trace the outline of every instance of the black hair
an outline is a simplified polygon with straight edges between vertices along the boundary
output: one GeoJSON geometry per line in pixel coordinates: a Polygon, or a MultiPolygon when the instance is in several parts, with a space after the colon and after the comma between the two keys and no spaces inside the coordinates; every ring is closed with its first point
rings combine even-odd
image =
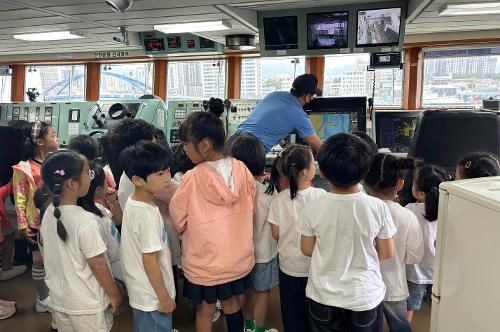
{"type": "Polygon", "coordinates": [[[131,180],[133,176],[137,176],[146,181],[148,176],[151,174],[166,170],[169,168],[173,157],[167,152],[167,150],[160,145],[147,141],[141,141],[125,149],[120,155],[120,163],[123,168],[125,173],[131,180]]]}
{"type": "Polygon", "coordinates": [[[68,148],[77,152],[82,155],[86,157],[88,161],[93,161],[97,159],[99,152],[99,147],[97,141],[89,135],[82,135],[84,134],[73,137],[70,141],[68,148]]]}
{"type": "Polygon", "coordinates": [[[222,120],[214,114],[210,112],[194,112],[188,116],[188,118],[180,125],[179,132],[179,136],[182,142],[192,142],[197,150],[199,143],[204,139],[209,139],[211,142],[214,150],[218,152],[224,152],[225,139],[226,137],[224,127],[222,120]]]}
{"type": "Polygon", "coordinates": [[[184,150],[184,144],[180,142],[174,149],[171,167],[170,169],[172,177],[177,173],[181,171],[184,175],[188,171],[192,169],[197,166],[189,158],[184,150]]]}
{"type": "Polygon", "coordinates": [[[209,112],[213,114],[217,117],[220,118],[221,116],[224,112],[224,105],[223,101],[219,98],[217,98],[211,97],[208,103],[208,108],[209,112]]]}
{"type": "Polygon", "coordinates": [[[399,180],[403,180],[405,175],[405,170],[413,170],[415,167],[415,160],[412,158],[398,158],[391,154],[379,153],[374,156],[374,158],[371,167],[364,179],[364,184],[368,187],[378,192],[386,192],[393,191],[399,180]]]}
{"type": "Polygon", "coordinates": [[[253,136],[249,135],[241,135],[236,138],[231,146],[231,150],[230,153],[232,157],[243,162],[252,174],[254,176],[260,176],[264,173],[265,167],[265,159],[266,155],[264,146],[258,139],[253,136]]]}
{"type": "Polygon", "coordinates": [[[28,160],[34,158],[36,154],[37,145],[36,140],[39,139],[43,139],[47,136],[49,129],[52,125],[46,122],[40,122],[41,126],[40,130],[37,137],[32,137],[32,131],[33,127],[38,123],[36,122],[23,126],[23,133],[25,138],[24,153],[23,160],[28,160]]]}
{"type": "Polygon", "coordinates": [[[33,198],[34,204],[37,209],[39,209],[40,213],[40,219],[42,219],[46,209],[50,203],[52,199],[52,194],[50,190],[46,184],[42,182],[42,184],[35,192],[33,198]]]}
{"type": "Polygon", "coordinates": [[[24,155],[23,150],[25,142],[25,139],[21,129],[8,125],[0,125],[0,132],[0,153],[1,158],[0,167],[0,186],[3,186],[11,181],[13,172],[12,166],[16,165],[22,160],[24,155]]]}
{"type": "Polygon", "coordinates": [[[377,145],[373,140],[366,132],[360,131],[353,131],[352,134],[364,140],[370,147],[372,151],[374,156],[378,153],[378,149],[379,150],[377,145]]]}
{"type": "Polygon", "coordinates": [[[100,217],[103,217],[104,215],[100,209],[96,206],[95,199],[95,193],[98,187],[103,187],[105,184],[105,174],[103,168],[97,163],[93,162],[89,162],[89,169],[94,172],[94,176],[93,180],[91,180],[88,192],[85,196],[78,198],[77,205],[83,208],[83,209],[100,217]]]}
{"type": "Polygon", "coordinates": [[[462,157],[457,164],[459,170],[461,174],[464,179],[484,177],[496,176],[500,175],[500,168],[499,161],[498,157],[490,153],[484,152],[472,152],[474,153],[467,154],[462,157]]]}
{"type": "Polygon", "coordinates": [[[372,150],[366,142],[355,135],[343,133],[339,133],[328,138],[322,146],[317,154],[317,158],[320,170],[328,181],[333,185],[340,188],[349,188],[359,183],[364,179],[370,168],[373,158],[372,150]]]}
{"type": "Polygon", "coordinates": [[[437,219],[438,215],[439,193],[439,185],[447,180],[448,175],[444,169],[440,167],[432,165],[425,165],[418,168],[414,180],[414,185],[416,185],[416,189],[425,193],[425,213],[424,217],[431,222],[437,219]]]}
{"type": "Polygon", "coordinates": [[[275,192],[280,192],[285,188],[281,188],[281,181],[284,176],[283,163],[287,155],[290,150],[284,149],[277,155],[273,161],[270,172],[269,183],[265,193],[271,196],[275,192]]]}
{"type": "Polygon", "coordinates": [[[71,150],[63,150],[51,154],[45,161],[41,170],[41,175],[44,182],[52,192],[53,196],[54,216],[57,221],[57,232],[60,239],[66,241],[68,236],[67,232],[61,220],[61,213],[59,208],[60,202],[60,197],[63,191],[64,181],[68,179],[79,179],[83,170],[85,160],[83,156],[71,150]]]}
{"type": "Polygon", "coordinates": [[[123,169],[120,164],[119,157],[121,152],[128,147],[142,140],[152,141],[155,136],[155,127],[142,119],[137,119],[125,118],[112,127],[107,135],[107,137],[101,140],[102,145],[107,159],[115,179],[116,183],[119,183],[120,177],[123,173],[123,169]]]}
{"type": "Polygon", "coordinates": [[[283,161],[282,165],[283,175],[286,176],[289,182],[290,192],[290,198],[293,199],[297,196],[298,188],[299,173],[304,170],[309,168],[310,164],[313,159],[311,149],[307,146],[296,144],[292,144],[284,149],[286,152],[283,161]]]}

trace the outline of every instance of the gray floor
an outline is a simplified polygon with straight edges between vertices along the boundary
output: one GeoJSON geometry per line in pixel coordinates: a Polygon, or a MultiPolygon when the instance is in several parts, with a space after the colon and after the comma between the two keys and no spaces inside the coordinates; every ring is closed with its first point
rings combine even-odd
{"type": "MultiPolygon", "coordinates": [[[[0,282],[0,299],[13,300],[18,303],[18,311],[15,316],[5,320],[0,321],[0,332],[12,332],[16,331],[29,332],[48,332],[50,325],[50,314],[41,314],[34,312],[34,297],[35,291],[31,279],[30,272],[26,272],[25,274],[15,279],[8,281],[0,282]]],[[[181,332],[194,332],[194,315],[189,308],[187,302],[180,296],[180,302],[178,307],[174,314],[174,326],[181,332]]],[[[276,289],[272,294],[268,326],[276,328],[281,332],[282,331],[281,318],[279,307],[279,295],[276,289]]],[[[420,312],[416,312],[412,326],[414,332],[425,332],[429,331],[430,314],[430,306],[425,306],[420,312]]],[[[130,308],[127,306],[123,313],[116,317],[113,329],[112,331],[121,332],[132,331],[132,316],[130,308]]],[[[222,317],[214,325],[213,332],[225,331],[225,323],[222,317]]]]}

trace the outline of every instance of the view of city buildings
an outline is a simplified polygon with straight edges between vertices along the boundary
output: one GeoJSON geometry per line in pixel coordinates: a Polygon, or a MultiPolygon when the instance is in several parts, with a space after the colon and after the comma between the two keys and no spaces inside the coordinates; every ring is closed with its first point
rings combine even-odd
{"type": "MultiPolygon", "coordinates": [[[[40,94],[39,101],[73,101],[84,100],[85,77],[85,67],[82,65],[73,65],[57,66],[28,66],[26,69],[26,79],[25,88],[26,92],[30,88],[36,88],[40,94]]],[[[29,101],[27,95],[24,100],[29,101]]]]}
{"type": "Polygon", "coordinates": [[[147,94],[152,94],[153,78],[153,64],[150,62],[145,63],[101,65],[100,99],[131,99],[138,98],[147,94]]]}
{"type": "Polygon", "coordinates": [[[424,106],[437,106],[446,105],[455,106],[467,105],[480,106],[482,99],[486,99],[490,97],[496,98],[500,98],[500,56],[471,56],[467,57],[458,57],[427,59],[424,60],[424,75],[422,101],[424,106]]]}
{"type": "Polygon", "coordinates": [[[200,61],[178,62],[169,62],[167,82],[167,100],[205,99],[212,97],[216,97],[224,99],[225,95],[226,61],[200,61]]]}

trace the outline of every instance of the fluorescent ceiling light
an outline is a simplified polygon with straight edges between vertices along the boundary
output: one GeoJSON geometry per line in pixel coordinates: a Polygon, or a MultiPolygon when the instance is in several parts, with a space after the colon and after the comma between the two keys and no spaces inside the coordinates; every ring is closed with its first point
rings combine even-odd
{"type": "Polygon", "coordinates": [[[461,4],[456,5],[448,4],[446,5],[439,10],[438,15],[443,16],[450,16],[473,15],[479,15],[500,14],[500,2],[490,2],[488,3],[483,3],[461,4]]]}
{"type": "Polygon", "coordinates": [[[44,41],[59,40],[74,39],[83,38],[85,37],[75,32],[65,31],[59,31],[55,32],[33,33],[13,35],[13,38],[28,41],[44,41]]]}
{"type": "Polygon", "coordinates": [[[230,30],[232,26],[227,20],[219,20],[217,21],[193,22],[173,24],[154,25],[154,29],[162,32],[166,34],[176,33],[201,32],[215,31],[230,30]]]}

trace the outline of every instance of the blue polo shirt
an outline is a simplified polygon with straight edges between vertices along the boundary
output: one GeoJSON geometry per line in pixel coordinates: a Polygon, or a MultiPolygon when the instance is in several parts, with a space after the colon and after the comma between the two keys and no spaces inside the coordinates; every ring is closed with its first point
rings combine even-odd
{"type": "Polygon", "coordinates": [[[314,129],[310,120],[295,96],[288,92],[274,92],[269,94],[261,101],[257,105],[255,109],[244,122],[240,124],[238,130],[253,135],[262,142],[265,147],[266,151],[270,151],[272,147],[279,143],[280,139],[282,139],[293,133],[297,134],[301,139],[314,134],[314,129]]]}

